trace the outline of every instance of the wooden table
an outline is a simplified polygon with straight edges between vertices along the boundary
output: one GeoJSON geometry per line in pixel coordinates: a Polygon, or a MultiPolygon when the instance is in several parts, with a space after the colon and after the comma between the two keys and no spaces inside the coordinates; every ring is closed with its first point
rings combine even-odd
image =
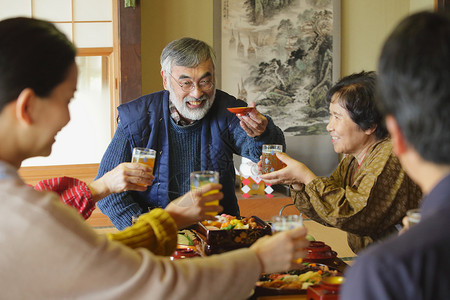
{"type": "MultiPolygon", "coordinates": [[[[277,215],[282,207],[292,203],[292,198],[277,192],[274,192],[273,197],[268,197],[265,195],[251,195],[248,199],[237,193],[239,206],[242,216],[256,216],[266,221],[270,220],[272,216],[277,215]]],[[[316,222],[309,219],[305,219],[304,224],[310,234],[318,241],[322,241],[329,245],[332,249],[338,253],[338,257],[347,264],[351,265],[352,261],[356,256],[348,246],[346,233],[338,229],[324,226],[316,222]]],[[[108,218],[101,213],[97,208],[87,221],[99,234],[118,231],[112,224],[108,218]]],[[[255,295],[250,298],[252,300],[303,300],[307,299],[306,294],[300,295],[259,296],[255,295]]],[[[298,210],[293,206],[289,206],[283,211],[283,215],[294,214],[299,214],[298,210]]]]}

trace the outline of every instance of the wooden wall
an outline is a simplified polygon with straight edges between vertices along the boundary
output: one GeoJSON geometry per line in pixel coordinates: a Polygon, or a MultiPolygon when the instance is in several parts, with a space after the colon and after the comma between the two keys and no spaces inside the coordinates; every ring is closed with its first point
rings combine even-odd
{"type": "Polygon", "coordinates": [[[19,169],[19,173],[22,178],[25,182],[29,184],[34,185],[41,180],[50,178],[66,176],[73,177],[86,182],[89,183],[93,181],[97,174],[99,164],[81,164],[79,165],[69,165],[47,166],[23,167],[19,169]]]}

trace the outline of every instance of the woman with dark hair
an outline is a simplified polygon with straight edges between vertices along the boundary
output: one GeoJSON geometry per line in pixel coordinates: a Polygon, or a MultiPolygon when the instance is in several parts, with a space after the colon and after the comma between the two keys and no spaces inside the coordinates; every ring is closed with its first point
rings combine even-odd
{"type": "MultiPolygon", "coordinates": [[[[258,240],[250,247],[208,257],[174,261],[156,254],[170,255],[176,248],[177,221],[184,218],[182,212],[176,210],[171,213],[157,208],[139,218],[138,222],[127,230],[130,234],[125,242],[123,234],[118,238],[122,242],[136,247],[151,244],[155,245],[153,253],[142,247],[133,249],[96,233],[73,208],[63,204],[55,193],[37,191],[25,184],[18,174],[18,170],[23,160],[31,157],[49,155],[57,133],[70,121],[68,105],[75,93],[77,82],[77,67],[75,63],[75,49],[69,40],[50,22],[26,18],[17,18],[0,21],[0,141],[0,220],[0,288],[3,299],[244,299],[249,296],[262,271],[269,273],[295,268],[295,260],[305,255],[305,249],[308,245],[305,228],[298,228],[258,240]],[[142,241],[142,236],[150,236],[149,240],[142,241]]],[[[206,202],[223,198],[222,192],[204,196],[208,191],[222,189],[221,184],[209,184],[182,197],[190,203],[206,202]]]]}
{"type": "Polygon", "coordinates": [[[384,238],[394,232],[398,232],[396,227],[401,221],[407,210],[418,207],[421,196],[420,189],[410,179],[402,169],[398,160],[392,152],[392,146],[381,115],[376,106],[375,97],[376,76],[374,72],[362,72],[344,77],[331,88],[326,96],[329,103],[330,117],[327,130],[330,134],[335,152],[345,155],[336,170],[328,177],[318,177],[306,166],[283,153],[276,155],[288,166],[281,170],[260,176],[266,184],[290,184],[292,197],[297,208],[312,219],[322,224],[339,228],[347,232],[349,246],[355,253],[373,242],[384,238]]]}

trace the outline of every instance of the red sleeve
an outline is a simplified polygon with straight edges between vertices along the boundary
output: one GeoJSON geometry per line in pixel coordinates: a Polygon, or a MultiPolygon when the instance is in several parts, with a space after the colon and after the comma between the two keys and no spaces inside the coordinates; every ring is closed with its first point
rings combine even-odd
{"type": "Polygon", "coordinates": [[[85,219],[89,218],[92,212],[95,208],[95,204],[92,198],[92,194],[86,183],[77,179],[69,177],[59,177],[43,180],[38,182],[34,188],[38,191],[52,191],[58,193],[60,197],[61,201],[77,209],[84,218],[85,219]]]}

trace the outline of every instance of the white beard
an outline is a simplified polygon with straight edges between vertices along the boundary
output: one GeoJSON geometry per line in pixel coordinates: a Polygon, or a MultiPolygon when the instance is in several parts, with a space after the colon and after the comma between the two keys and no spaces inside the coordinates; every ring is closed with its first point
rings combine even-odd
{"type": "Polygon", "coordinates": [[[184,97],[181,101],[177,99],[171,85],[168,86],[169,94],[169,98],[176,108],[179,114],[184,118],[190,120],[199,120],[203,118],[208,112],[214,102],[216,90],[214,88],[214,92],[211,98],[205,95],[203,95],[198,99],[188,96],[184,97]],[[200,108],[189,108],[186,103],[191,101],[203,101],[204,105],[200,108]]]}

